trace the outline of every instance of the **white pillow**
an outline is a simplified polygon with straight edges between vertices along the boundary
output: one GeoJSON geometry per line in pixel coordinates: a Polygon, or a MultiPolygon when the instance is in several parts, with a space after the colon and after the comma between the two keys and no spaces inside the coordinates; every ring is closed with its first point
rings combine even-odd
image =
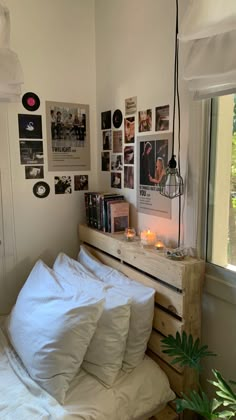
{"type": "MultiPolygon", "coordinates": [[[[105,295],[105,302],[103,312],[98,322],[96,331],[89,345],[82,367],[89,373],[95,376],[106,386],[111,386],[114,382],[121,368],[124,355],[129,328],[130,316],[130,310],[131,300],[117,291],[108,286],[105,295]]],[[[91,276],[98,282],[103,285],[105,284],[95,277],[85,268],[78,262],[61,253],[58,256],[54,264],[53,269],[67,280],[75,282],[80,278],[82,271],[91,276]]],[[[88,275],[88,281],[91,281],[88,275]]]]}
{"type": "Polygon", "coordinates": [[[69,283],[39,260],[35,265],[20,293],[9,317],[7,324],[8,334],[13,346],[20,357],[30,376],[62,404],[71,381],[78,371],[96,328],[98,320],[101,316],[104,304],[104,289],[96,280],[91,291],[84,274],[78,288],[78,281],[73,286],[73,280],[69,283]]]}
{"type": "Polygon", "coordinates": [[[154,289],[144,286],[134,280],[129,278],[117,270],[103,264],[90,254],[86,247],[81,246],[79,251],[78,260],[88,269],[101,280],[114,287],[123,295],[132,299],[131,310],[130,325],[123,362],[123,368],[125,371],[129,371],[134,368],[143,360],[147,345],[152,329],[152,325],[154,313],[154,289]]]}

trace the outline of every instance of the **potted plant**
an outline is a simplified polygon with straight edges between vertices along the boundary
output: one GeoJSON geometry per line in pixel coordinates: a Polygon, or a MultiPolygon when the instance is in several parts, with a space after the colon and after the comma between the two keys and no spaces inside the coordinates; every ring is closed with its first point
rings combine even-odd
{"type": "MultiPolygon", "coordinates": [[[[230,419],[236,415],[236,394],[230,385],[236,386],[236,382],[230,381],[227,383],[218,370],[214,369],[212,370],[214,379],[208,381],[214,386],[215,392],[214,398],[210,399],[200,386],[198,391],[194,390],[189,391],[188,395],[182,393],[182,398],[178,398],[175,400],[177,413],[181,413],[186,409],[193,411],[201,416],[202,418],[210,420],[219,419],[230,419]]],[[[162,340],[163,352],[173,358],[172,364],[177,364],[194,369],[199,372],[201,371],[201,367],[200,363],[203,357],[216,356],[213,352],[209,351],[207,345],[202,346],[199,339],[193,340],[192,334],[188,335],[184,332],[181,335],[177,332],[175,337],[170,335],[162,340]]]]}

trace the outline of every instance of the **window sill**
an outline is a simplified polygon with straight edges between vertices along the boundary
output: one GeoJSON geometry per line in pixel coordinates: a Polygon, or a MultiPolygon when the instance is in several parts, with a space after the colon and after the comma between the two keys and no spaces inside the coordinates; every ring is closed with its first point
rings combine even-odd
{"type": "Polygon", "coordinates": [[[204,292],[208,294],[212,295],[231,304],[236,305],[236,274],[227,270],[212,266],[211,264],[207,264],[206,269],[205,279],[204,286],[204,292]]]}

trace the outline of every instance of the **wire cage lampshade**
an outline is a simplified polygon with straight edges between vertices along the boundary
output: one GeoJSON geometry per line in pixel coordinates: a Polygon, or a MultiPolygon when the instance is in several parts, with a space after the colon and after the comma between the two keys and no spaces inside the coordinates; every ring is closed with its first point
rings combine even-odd
{"type": "Polygon", "coordinates": [[[174,88],[173,111],[173,123],[172,152],[172,156],[168,164],[166,171],[166,175],[163,180],[160,184],[160,194],[168,198],[172,199],[179,196],[183,195],[183,179],[180,174],[180,158],[179,154],[180,150],[180,101],[179,97],[178,74],[178,0],[176,0],[176,19],[175,42],[175,52],[174,75],[174,88]],[[177,98],[178,124],[178,163],[179,169],[177,169],[177,164],[175,158],[174,152],[175,130],[175,120],[176,100],[176,96],[177,98]]]}

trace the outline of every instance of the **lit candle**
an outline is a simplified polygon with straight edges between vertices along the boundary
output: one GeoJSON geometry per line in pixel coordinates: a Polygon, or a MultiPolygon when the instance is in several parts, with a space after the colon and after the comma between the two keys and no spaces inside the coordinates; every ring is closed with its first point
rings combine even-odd
{"type": "Polygon", "coordinates": [[[127,241],[132,241],[134,240],[135,236],[136,233],[134,228],[126,228],[125,230],[125,234],[124,234],[127,241]]]}
{"type": "Polygon", "coordinates": [[[141,231],[141,244],[144,246],[153,246],[155,244],[156,238],[156,234],[149,229],[147,230],[141,231]]]}
{"type": "Polygon", "coordinates": [[[164,249],[164,243],[162,241],[158,240],[155,244],[155,246],[156,250],[161,251],[164,249]]]}

